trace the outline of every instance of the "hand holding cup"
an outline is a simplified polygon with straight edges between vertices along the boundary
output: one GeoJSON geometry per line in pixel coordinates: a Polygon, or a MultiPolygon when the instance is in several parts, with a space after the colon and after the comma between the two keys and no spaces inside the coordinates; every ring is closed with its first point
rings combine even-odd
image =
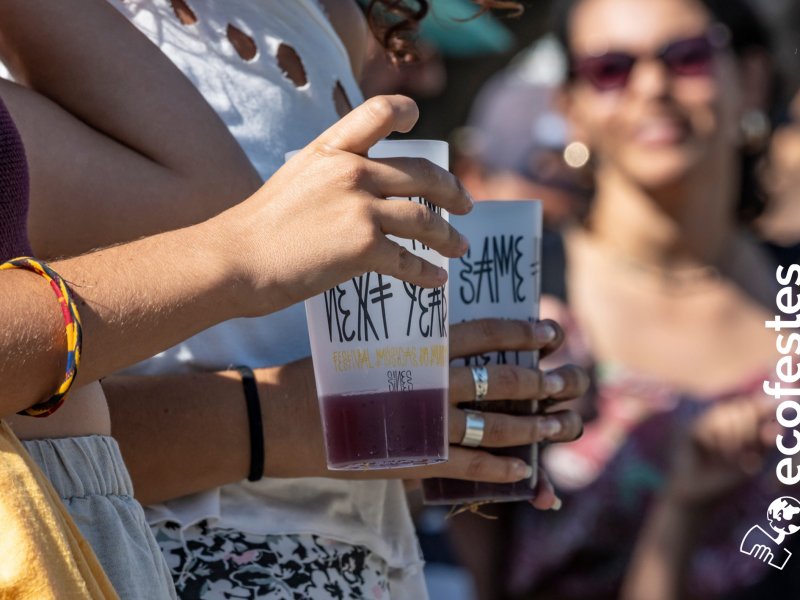
{"type": "Polygon", "coordinates": [[[466,214],[473,202],[454,175],[426,160],[410,158],[372,160],[366,157],[370,147],[394,131],[408,132],[418,120],[418,109],[411,99],[400,96],[379,96],[366,101],[300,151],[270,178],[254,196],[218,217],[229,220],[230,246],[241,250],[235,263],[230,265],[253,290],[241,298],[248,305],[239,313],[256,315],[284,308],[367,271],[374,271],[425,287],[442,286],[447,272],[406,250],[386,236],[415,239],[447,257],[460,257],[467,249],[467,241],[440,216],[418,203],[384,200],[390,197],[423,196],[430,202],[455,214],[466,214]]]}
{"type": "MultiPolygon", "coordinates": [[[[566,365],[548,372],[512,365],[491,365],[486,367],[488,378],[488,390],[483,398],[485,402],[516,400],[548,400],[548,410],[543,414],[522,416],[482,411],[483,434],[478,448],[462,446],[467,426],[468,414],[459,405],[476,400],[476,387],[471,368],[454,366],[450,368],[449,427],[450,454],[448,463],[407,471],[409,477],[432,478],[499,484],[511,484],[531,477],[532,468],[521,458],[492,454],[487,449],[507,448],[545,442],[569,442],[581,436],[583,424],[576,411],[561,409],[560,404],[585,394],[590,380],[584,370],[574,365],[566,365]]],[[[537,351],[543,356],[552,353],[563,343],[563,330],[554,321],[542,321],[532,324],[526,321],[499,319],[481,319],[452,325],[450,341],[451,358],[473,356],[496,351],[537,351]]],[[[533,506],[543,510],[559,506],[552,486],[543,469],[539,469],[533,506]]]]}

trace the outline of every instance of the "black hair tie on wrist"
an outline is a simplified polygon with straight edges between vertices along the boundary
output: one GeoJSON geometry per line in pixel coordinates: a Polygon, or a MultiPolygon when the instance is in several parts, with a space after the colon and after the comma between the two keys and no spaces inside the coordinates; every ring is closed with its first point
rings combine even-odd
{"type": "Polygon", "coordinates": [[[247,409],[248,418],[251,456],[249,473],[247,479],[252,482],[259,481],[263,477],[265,457],[264,436],[261,411],[260,400],[253,370],[247,366],[238,366],[234,369],[239,372],[242,382],[247,409]]]}

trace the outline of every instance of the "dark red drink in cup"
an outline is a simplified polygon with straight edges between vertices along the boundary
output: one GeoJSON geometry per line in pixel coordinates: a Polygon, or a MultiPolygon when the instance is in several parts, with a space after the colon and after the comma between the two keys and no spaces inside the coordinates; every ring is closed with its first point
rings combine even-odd
{"type": "Polygon", "coordinates": [[[385,468],[425,464],[429,462],[440,462],[436,458],[446,455],[446,439],[439,435],[446,423],[445,411],[447,391],[443,388],[400,392],[385,392],[321,397],[327,453],[329,465],[336,469],[357,469],[380,463],[385,468]]]}
{"type": "MultiPolygon", "coordinates": [[[[450,275],[452,283],[449,309],[452,323],[489,317],[497,317],[536,321],[539,315],[541,234],[542,228],[541,204],[537,201],[495,201],[478,203],[470,214],[453,223],[470,240],[470,252],[464,257],[450,262],[450,275]]],[[[467,504],[479,502],[506,502],[534,499],[539,448],[532,444],[510,448],[492,448],[492,454],[519,457],[534,468],[532,478],[511,484],[497,484],[438,478],[428,479],[423,482],[425,504],[467,504]]],[[[469,358],[465,363],[469,368],[497,364],[511,364],[529,368],[537,367],[538,357],[535,352],[499,352],[469,358]]],[[[537,410],[537,402],[529,400],[516,401],[487,401],[463,403],[460,408],[516,415],[534,415],[537,410]]]]}

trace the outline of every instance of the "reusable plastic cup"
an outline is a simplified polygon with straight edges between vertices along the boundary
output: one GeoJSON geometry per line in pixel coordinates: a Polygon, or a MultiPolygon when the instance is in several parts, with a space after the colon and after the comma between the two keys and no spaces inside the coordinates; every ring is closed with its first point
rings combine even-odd
{"type": "MultiPolygon", "coordinates": [[[[390,277],[371,272],[355,278],[306,301],[306,310],[318,396],[320,403],[329,469],[379,469],[414,466],[444,462],[448,456],[447,421],[447,394],[449,379],[448,324],[448,285],[432,289],[424,289],[390,277]]],[[[440,141],[381,141],[368,152],[371,158],[411,157],[428,159],[442,168],[448,169],[448,145],[440,141]]],[[[391,238],[408,250],[443,268],[448,269],[449,260],[417,241],[391,238]]],[[[447,218],[446,212],[419,197],[384,200],[418,202],[447,218]]]]}
{"type": "MultiPolygon", "coordinates": [[[[450,270],[453,292],[450,304],[451,323],[455,323],[482,318],[493,317],[536,321],[539,315],[542,218],[542,207],[540,201],[495,201],[479,202],[468,216],[454,218],[454,224],[471,243],[467,256],[450,261],[450,270]]],[[[438,478],[425,480],[422,484],[425,504],[468,504],[478,502],[505,502],[532,499],[535,494],[538,447],[533,444],[519,447],[490,449],[493,454],[520,458],[533,467],[533,477],[511,484],[499,484],[438,478]]],[[[504,364],[511,364],[532,368],[538,364],[538,353],[512,351],[469,357],[463,364],[471,367],[504,364]]],[[[495,412],[516,415],[532,415],[537,411],[536,401],[487,401],[462,403],[459,407],[486,412],[495,412]]]]}

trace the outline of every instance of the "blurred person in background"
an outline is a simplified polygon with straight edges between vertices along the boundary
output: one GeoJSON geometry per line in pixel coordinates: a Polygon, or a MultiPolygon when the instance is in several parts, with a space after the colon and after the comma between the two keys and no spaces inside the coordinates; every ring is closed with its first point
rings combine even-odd
{"type": "Polygon", "coordinates": [[[564,159],[564,152],[569,143],[567,123],[553,105],[555,87],[530,82],[512,70],[498,74],[484,86],[474,102],[468,124],[454,136],[457,155],[453,170],[477,200],[500,199],[540,199],[543,203],[545,226],[553,230],[578,222],[585,213],[590,195],[590,184],[586,170],[571,168],[564,159]]]}
{"type": "Polygon", "coordinates": [[[790,262],[797,262],[800,257],[800,94],[797,94],[791,103],[784,122],[776,129],[770,144],[766,163],[762,172],[764,185],[769,194],[770,200],[767,210],[758,220],[757,227],[760,234],[772,244],[778,258],[790,262]]]}
{"type": "Polygon", "coordinates": [[[740,540],[754,523],[761,523],[771,501],[781,494],[768,450],[775,442],[774,403],[762,393],[762,381],[773,379],[776,360],[774,333],[763,327],[775,312],[776,264],[748,228],[765,204],[754,171],[759,149],[748,134],[751,111],[761,109],[771,87],[763,65],[769,35],[742,0],[562,0],[556,8],[557,33],[569,55],[570,73],[560,100],[575,138],[592,150],[596,190],[585,222],[564,232],[566,305],[543,300],[542,311],[570,325],[571,359],[582,361],[595,371],[594,416],[581,439],[568,447],[546,447],[542,459],[565,501],[559,513],[536,514],[520,504],[507,528],[514,540],[493,546],[466,536],[478,518],[470,515],[455,520],[454,539],[478,578],[482,598],[682,600],[697,598],[796,598],[789,576],[739,552],[740,540]]]}

